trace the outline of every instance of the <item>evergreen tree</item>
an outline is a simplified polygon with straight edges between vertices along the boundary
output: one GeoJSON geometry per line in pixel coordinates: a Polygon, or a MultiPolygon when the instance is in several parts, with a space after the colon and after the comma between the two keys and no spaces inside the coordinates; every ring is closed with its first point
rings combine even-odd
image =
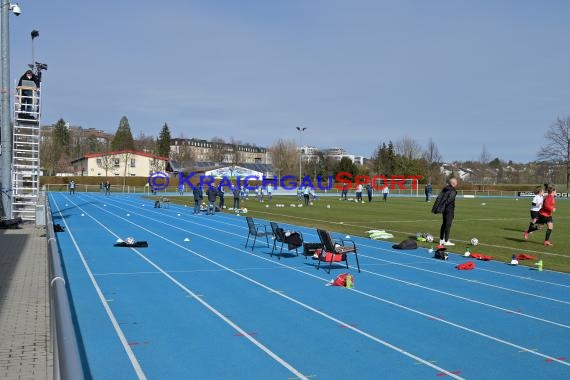
{"type": "Polygon", "coordinates": [[[165,157],[169,157],[170,153],[171,137],[168,125],[165,123],[160,133],[157,143],[157,154],[160,156],[165,157]]]}
{"type": "Polygon", "coordinates": [[[117,150],[134,150],[134,141],[130,127],[129,122],[126,116],[123,116],[120,121],[119,126],[115,135],[111,143],[111,149],[116,151],[117,150]]]}
{"type": "Polygon", "coordinates": [[[65,121],[63,119],[59,119],[56,123],[53,128],[53,137],[54,141],[60,152],[68,153],[70,145],[70,133],[65,121]]]}
{"type": "Polygon", "coordinates": [[[336,168],[336,172],[337,174],[340,172],[345,172],[350,173],[353,177],[358,174],[358,168],[349,157],[342,157],[336,168]]]}

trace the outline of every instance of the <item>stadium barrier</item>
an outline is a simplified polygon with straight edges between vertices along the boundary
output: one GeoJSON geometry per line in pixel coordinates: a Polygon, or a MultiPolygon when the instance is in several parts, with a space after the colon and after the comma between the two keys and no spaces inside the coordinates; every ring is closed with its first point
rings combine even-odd
{"type": "MultiPolygon", "coordinates": [[[[458,190],[458,196],[463,198],[494,197],[524,197],[521,191],[481,190],[458,190]]],[[[152,195],[152,192],[148,186],[111,185],[111,194],[116,193],[135,193],[139,194],[152,195]]],[[[425,197],[422,185],[413,190],[408,182],[405,189],[397,189],[390,190],[389,196],[404,197],[425,197]]],[[[76,184],[76,193],[105,193],[98,185],[90,185],[76,184]]],[[[41,189],[50,192],[65,192],[69,191],[66,184],[44,184],[41,189]]],[[[327,191],[319,190],[315,192],[318,197],[325,196],[336,196],[340,197],[341,191],[335,187],[327,191]]],[[[157,194],[164,195],[176,195],[178,192],[177,186],[172,185],[165,189],[157,191],[157,194]]],[[[297,189],[288,190],[277,188],[273,190],[273,195],[297,195],[297,189]]],[[[186,187],[184,193],[185,196],[192,196],[192,190],[186,187]]],[[[567,198],[569,193],[561,193],[556,195],[561,198],[567,198]]],[[[354,189],[351,189],[348,194],[349,197],[355,197],[354,189]]],[[[373,191],[375,197],[381,196],[381,191],[373,191]]],[[[250,191],[249,196],[255,196],[255,191],[250,191]]],[[[437,192],[433,192],[432,197],[437,196],[437,192]]],[[[366,198],[366,191],[363,191],[363,197],[366,198]]],[[[228,197],[229,190],[226,194],[228,197]]]]}
{"type": "Polygon", "coordinates": [[[53,361],[53,377],[55,380],[64,379],[76,379],[81,380],[85,378],[83,369],[78,340],[75,330],[66,282],[66,278],[60,258],[60,254],[55,236],[54,227],[49,204],[46,199],[46,218],[47,222],[46,229],[48,241],[49,283],[51,334],[53,361]]]}

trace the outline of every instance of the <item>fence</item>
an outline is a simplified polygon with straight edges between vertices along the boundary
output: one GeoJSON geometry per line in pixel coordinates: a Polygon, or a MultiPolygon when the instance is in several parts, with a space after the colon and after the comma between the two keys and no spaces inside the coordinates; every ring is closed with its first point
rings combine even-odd
{"type": "MultiPolygon", "coordinates": [[[[149,186],[111,185],[111,192],[120,193],[151,193],[149,186]]],[[[99,186],[101,185],[88,185],[76,184],[75,191],[77,193],[87,192],[92,193],[104,193],[104,189],[99,186]]],[[[65,192],[69,191],[68,184],[46,184],[42,186],[42,190],[49,192],[65,192]]],[[[176,192],[177,188],[171,185],[169,188],[160,191],[161,193],[166,192],[176,192]]]]}
{"type": "MultiPolygon", "coordinates": [[[[487,190],[458,190],[458,197],[517,197],[517,191],[487,190]]],[[[111,193],[135,193],[152,195],[149,185],[145,186],[111,185],[111,193]]],[[[390,191],[390,196],[405,197],[424,197],[424,193],[423,188],[411,189],[403,189],[396,188],[390,191]]],[[[86,192],[91,193],[104,193],[104,190],[98,185],[86,185],[76,184],[75,192],[78,193],[86,192]]],[[[67,184],[45,184],[41,189],[50,192],[65,192],[69,191],[67,184]]],[[[334,186],[329,191],[317,190],[316,193],[319,196],[340,196],[341,191],[334,186]]],[[[288,190],[280,189],[275,189],[272,195],[296,195],[297,189],[288,190]]],[[[178,192],[177,186],[169,186],[168,188],[158,191],[159,194],[174,193],[178,192]]],[[[381,196],[381,191],[374,191],[374,197],[381,196]]],[[[192,190],[186,187],[185,194],[190,195],[192,190]]],[[[354,189],[351,189],[348,195],[354,197],[354,189]]],[[[255,191],[251,190],[249,195],[254,195],[255,191]]],[[[365,189],[362,196],[366,197],[365,189]]]]}
{"type": "Polygon", "coordinates": [[[54,361],[53,368],[53,377],[55,380],[64,379],[76,379],[80,380],[84,379],[84,374],[79,347],[79,343],[76,336],[66,284],[65,276],[60,257],[58,246],[56,240],[49,202],[46,201],[46,212],[48,244],[49,273],[50,287],[49,291],[50,295],[50,309],[51,331],[52,348],[54,361]]]}

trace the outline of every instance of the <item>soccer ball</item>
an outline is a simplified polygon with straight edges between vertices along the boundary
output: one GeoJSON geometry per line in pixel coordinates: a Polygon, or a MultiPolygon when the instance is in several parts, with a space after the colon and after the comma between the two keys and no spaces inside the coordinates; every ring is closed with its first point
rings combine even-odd
{"type": "Polygon", "coordinates": [[[135,239],[132,237],[127,237],[126,239],[126,243],[129,245],[133,245],[135,243],[135,239]]]}
{"type": "Polygon", "coordinates": [[[471,245],[475,246],[479,244],[479,240],[476,238],[472,238],[470,241],[471,245]]]}
{"type": "Polygon", "coordinates": [[[434,240],[432,235],[430,234],[426,234],[425,239],[426,237],[426,241],[430,243],[434,241],[432,240],[434,240]]]}

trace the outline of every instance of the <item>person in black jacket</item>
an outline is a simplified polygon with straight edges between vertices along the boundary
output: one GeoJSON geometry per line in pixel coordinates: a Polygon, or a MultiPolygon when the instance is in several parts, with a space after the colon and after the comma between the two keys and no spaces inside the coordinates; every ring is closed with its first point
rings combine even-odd
{"type": "Polygon", "coordinates": [[[457,185],[457,178],[450,178],[447,185],[438,196],[432,208],[432,213],[441,213],[443,218],[440,230],[440,245],[452,246],[456,245],[450,241],[449,238],[451,227],[454,217],[455,202],[457,191],[454,189],[457,185]]]}
{"type": "Polygon", "coordinates": [[[20,78],[18,83],[18,87],[23,86],[28,89],[23,89],[21,91],[20,104],[21,102],[20,111],[25,112],[20,115],[20,117],[25,118],[34,118],[30,113],[32,111],[34,92],[35,90],[29,89],[34,85],[30,86],[24,81],[33,82],[36,88],[40,88],[40,80],[31,70],[27,70],[20,78]]]}
{"type": "Polygon", "coordinates": [[[216,207],[215,203],[216,201],[217,193],[218,193],[216,189],[213,185],[210,185],[207,190],[206,193],[207,199],[208,197],[207,215],[214,215],[216,207]]]}
{"type": "Polygon", "coordinates": [[[222,185],[220,184],[217,189],[217,195],[219,198],[219,208],[222,209],[225,207],[224,192],[222,185]]]}
{"type": "Polygon", "coordinates": [[[239,209],[240,207],[240,202],[241,190],[236,184],[233,188],[232,192],[233,194],[233,200],[234,200],[233,204],[233,208],[235,209],[239,209]]]}
{"type": "Polygon", "coordinates": [[[194,205],[194,210],[193,214],[195,215],[199,215],[200,213],[200,208],[203,197],[203,191],[201,186],[200,185],[196,185],[193,189],[194,205]]]}

